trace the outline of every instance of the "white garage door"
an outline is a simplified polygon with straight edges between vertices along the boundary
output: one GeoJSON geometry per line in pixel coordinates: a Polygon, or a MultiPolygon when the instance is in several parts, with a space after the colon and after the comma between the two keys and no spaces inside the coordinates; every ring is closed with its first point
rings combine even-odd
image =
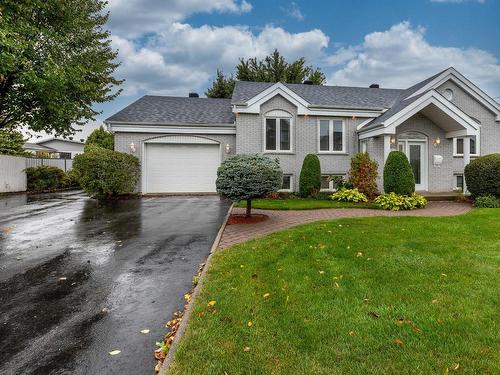
{"type": "Polygon", "coordinates": [[[220,149],[218,144],[156,144],[153,143],[145,145],[145,187],[144,192],[149,193],[174,193],[181,192],[185,193],[208,192],[216,192],[216,173],[220,163],[220,149]]]}

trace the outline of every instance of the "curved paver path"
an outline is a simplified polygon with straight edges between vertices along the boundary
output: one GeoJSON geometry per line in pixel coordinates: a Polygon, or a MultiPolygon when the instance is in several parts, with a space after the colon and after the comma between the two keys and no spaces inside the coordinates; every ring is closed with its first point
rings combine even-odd
{"type": "MultiPolygon", "coordinates": [[[[397,211],[399,212],[370,209],[328,209],[306,210],[263,210],[255,209],[251,212],[268,215],[269,219],[263,222],[254,224],[232,225],[227,225],[224,231],[218,247],[223,248],[278,231],[305,223],[321,220],[343,218],[363,217],[386,216],[424,216],[428,217],[447,216],[451,216],[463,214],[471,210],[472,206],[466,203],[448,202],[438,202],[430,201],[426,208],[409,211],[397,211]]],[[[239,214],[244,213],[246,209],[240,208],[233,208],[232,213],[239,214]]]]}

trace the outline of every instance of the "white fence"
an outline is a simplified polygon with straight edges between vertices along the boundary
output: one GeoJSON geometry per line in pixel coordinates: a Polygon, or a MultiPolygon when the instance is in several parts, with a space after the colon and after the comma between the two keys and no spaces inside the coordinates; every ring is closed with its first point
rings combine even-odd
{"type": "Polygon", "coordinates": [[[26,167],[26,158],[22,157],[5,155],[0,155],[0,193],[9,192],[15,192],[26,191],[26,173],[23,171],[26,167]]]}
{"type": "Polygon", "coordinates": [[[44,165],[57,167],[61,169],[66,172],[72,169],[73,159],[62,159],[40,158],[26,158],[26,167],[36,167],[44,165]]]}

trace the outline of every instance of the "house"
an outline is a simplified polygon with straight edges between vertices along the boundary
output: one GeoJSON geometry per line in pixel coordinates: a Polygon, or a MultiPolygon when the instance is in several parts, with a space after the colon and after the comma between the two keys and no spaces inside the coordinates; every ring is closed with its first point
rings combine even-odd
{"type": "Polygon", "coordinates": [[[49,152],[49,157],[64,159],[73,159],[77,155],[83,153],[84,149],[84,144],[83,142],[67,139],[53,137],[35,143],[38,145],[55,151],[49,152]]]}
{"type": "Polygon", "coordinates": [[[374,84],[368,87],[321,86],[317,85],[250,82],[237,82],[231,99],[198,98],[196,94],[185,97],[144,96],[105,121],[109,130],[115,134],[115,150],[135,154],[141,161],[142,174],[138,189],[143,193],[215,192],[216,170],[224,158],[233,153],[263,153],[278,159],[284,172],[283,191],[297,191],[299,175],[304,157],[309,153],[318,154],[321,164],[324,189],[332,189],[333,185],[327,177],[333,175],[346,175],[350,167],[350,158],[359,151],[368,152],[379,164],[379,189],[382,190],[382,175],[384,162],[391,150],[402,150],[408,157],[416,178],[416,190],[424,192],[449,192],[464,186],[463,171],[471,158],[500,151],[500,105],[455,69],[449,68],[406,89],[386,89],[374,84]]]}
{"type": "Polygon", "coordinates": [[[23,146],[24,150],[28,151],[36,155],[36,156],[43,155],[51,155],[57,152],[55,149],[34,143],[30,142],[26,142],[23,146]]]}

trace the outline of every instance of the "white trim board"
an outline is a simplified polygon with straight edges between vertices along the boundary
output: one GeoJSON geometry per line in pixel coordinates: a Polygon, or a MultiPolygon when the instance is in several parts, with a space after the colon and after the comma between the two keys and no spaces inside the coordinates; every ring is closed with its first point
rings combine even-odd
{"type": "Polygon", "coordinates": [[[148,133],[173,134],[236,134],[236,130],[235,126],[227,127],[189,127],[185,126],[179,127],[170,127],[154,125],[117,125],[109,124],[108,127],[109,131],[114,132],[148,133]]]}

